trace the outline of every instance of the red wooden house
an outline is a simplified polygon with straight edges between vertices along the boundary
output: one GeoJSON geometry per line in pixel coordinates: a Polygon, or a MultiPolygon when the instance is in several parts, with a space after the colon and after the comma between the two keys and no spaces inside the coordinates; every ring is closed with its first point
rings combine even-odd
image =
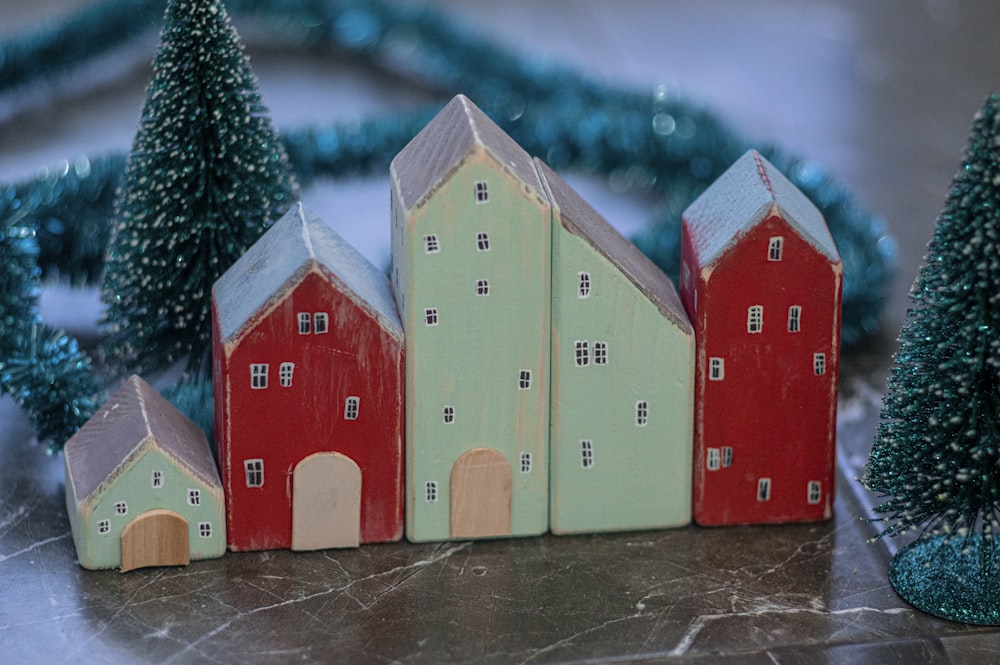
{"type": "Polygon", "coordinates": [[[386,277],[300,203],[260,238],[213,286],[213,348],[216,436],[221,474],[227,500],[228,547],[233,550],[318,549],[400,539],[403,527],[403,332],[386,277]]]}
{"type": "Polygon", "coordinates": [[[694,520],[705,525],[764,523],[821,520],[832,516],[842,268],[839,255],[820,211],[791,183],[757,152],[750,151],[737,161],[683,213],[681,296],[696,331],[694,520]]]}

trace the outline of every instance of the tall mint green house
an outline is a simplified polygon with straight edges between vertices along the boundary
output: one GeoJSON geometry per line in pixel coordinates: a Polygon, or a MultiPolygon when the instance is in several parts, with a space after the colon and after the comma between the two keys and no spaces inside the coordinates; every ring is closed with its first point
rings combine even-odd
{"type": "Polygon", "coordinates": [[[395,157],[390,168],[391,183],[393,284],[406,335],[406,534],[411,541],[533,535],[548,529],[549,334],[551,209],[533,159],[465,97],[457,96],[395,157]]]}
{"type": "Polygon", "coordinates": [[[550,525],[553,533],[576,533],[675,527],[689,523],[691,514],[694,356],[694,332],[671,280],[606,221],[542,161],[536,161],[553,207],[551,301],[552,315],[551,348],[550,525]]]}

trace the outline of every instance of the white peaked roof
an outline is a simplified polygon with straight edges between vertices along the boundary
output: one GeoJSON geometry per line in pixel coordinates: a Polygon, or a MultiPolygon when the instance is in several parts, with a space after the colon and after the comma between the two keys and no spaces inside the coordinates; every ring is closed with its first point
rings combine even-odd
{"type": "Polygon", "coordinates": [[[747,232],[776,210],[802,238],[833,263],[840,262],[839,254],[822,215],[813,203],[774,166],[754,150],[750,150],[734,163],[685,210],[683,217],[690,231],[695,251],[701,266],[711,265],[747,232]]]}
{"type": "Polygon", "coordinates": [[[248,323],[275,304],[284,291],[284,287],[300,280],[311,270],[319,269],[352,293],[358,302],[377,316],[388,331],[401,338],[402,326],[387,278],[352,246],[300,202],[295,205],[216,281],[213,292],[220,322],[220,332],[223,343],[232,342],[241,334],[248,323]]]}
{"type": "Polygon", "coordinates": [[[544,198],[543,188],[528,153],[465,96],[457,95],[401,150],[393,160],[390,168],[405,210],[412,210],[420,204],[458,169],[467,157],[478,150],[485,150],[501,166],[534,191],[539,198],[544,198]]]}

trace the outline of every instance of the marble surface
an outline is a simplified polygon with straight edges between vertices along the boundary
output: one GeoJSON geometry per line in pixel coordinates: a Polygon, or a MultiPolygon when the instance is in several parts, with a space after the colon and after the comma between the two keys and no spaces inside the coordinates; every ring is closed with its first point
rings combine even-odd
{"type": "MultiPolygon", "coordinates": [[[[421,545],[403,543],[306,554],[279,552],[233,554],[180,569],[150,569],[127,573],[82,571],[76,562],[64,504],[62,459],[47,457],[20,410],[6,398],[0,404],[0,661],[16,663],[649,663],[982,663],[998,657],[1000,631],[940,621],[914,610],[893,594],[884,571],[897,542],[867,542],[878,531],[863,519],[872,501],[855,480],[867,456],[906,295],[955,169],[974,111],[1000,79],[999,3],[937,0],[827,1],[613,2],[440,0],[436,4],[492,38],[639,90],[666,83],[719,112],[748,136],[774,140],[827,166],[868,207],[883,215],[900,244],[901,269],[882,333],[844,356],[839,407],[838,496],[833,520],[823,524],[707,529],[421,545]]],[[[40,167],[106,148],[128,148],[141,105],[151,41],[77,85],[57,86],[0,99],[0,180],[22,180],[40,167]]],[[[429,98],[421,89],[326,58],[284,52],[244,36],[278,128],[411,106],[429,98]]],[[[320,185],[305,192],[313,210],[352,211],[350,218],[329,220],[374,261],[386,259],[388,232],[386,178],[320,185]]],[[[43,316],[93,340],[97,295],[55,287],[46,289],[43,316]]],[[[595,181],[569,174],[570,179],[602,213],[626,231],[642,223],[651,206],[595,181]]],[[[0,37],[81,3],[77,0],[6,0],[0,8],[0,37]]]]}

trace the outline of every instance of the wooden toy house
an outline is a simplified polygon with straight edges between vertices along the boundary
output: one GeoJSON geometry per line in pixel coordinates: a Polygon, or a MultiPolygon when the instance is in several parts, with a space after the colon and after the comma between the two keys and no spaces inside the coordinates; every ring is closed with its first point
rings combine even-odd
{"type": "Polygon", "coordinates": [[[705,525],[822,520],[831,517],[833,508],[835,439],[842,269],[839,256],[821,213],[793,184],[759,154],[751,150],[737,161],[684,212],[682,230],[681,297],[696,330],[697,351],[695,405],[694,520],[705,525]]]}
{"type": "Polygon", "coordinates": [[[393,283],[406,334],[407,537],[415,541],[536,534],[546,531],[548,518],[549,294],[550,207],[530,156],[464,96],[455,97],[393,160],[391,169],[393,283]]]}
{"type": "Polygon", "coordinates": [[[556,534],[673,527],[689,523],[691,516],[692,431],[694,359],[694,332],[671,280],[605,220],[543,162],[536,160],[553,207],[550,474],[550,529],[556,534]]]}
{"type": "Polygon", "coordinates": [[[360,543],[398,540],[403,529],[403,333],[386,277],[309,210],[298,204],[273,226],[216,282],[213,291],[213,347],[216,432],[221,476],[226,491],[229,547],[234,550],[292,549],[301,550],[356,546],[360,543]]]}
{"type": "Polygon", "coordinates": [[[121,568],[122,572],[147,566],[186,565],[192,560],[222,556],[226,547],[223,492],[216,465],[204,433],[138,376],[130,377],[65,445],[66,499],[72,531],[80,565],[89,569],[121,568]]]}

